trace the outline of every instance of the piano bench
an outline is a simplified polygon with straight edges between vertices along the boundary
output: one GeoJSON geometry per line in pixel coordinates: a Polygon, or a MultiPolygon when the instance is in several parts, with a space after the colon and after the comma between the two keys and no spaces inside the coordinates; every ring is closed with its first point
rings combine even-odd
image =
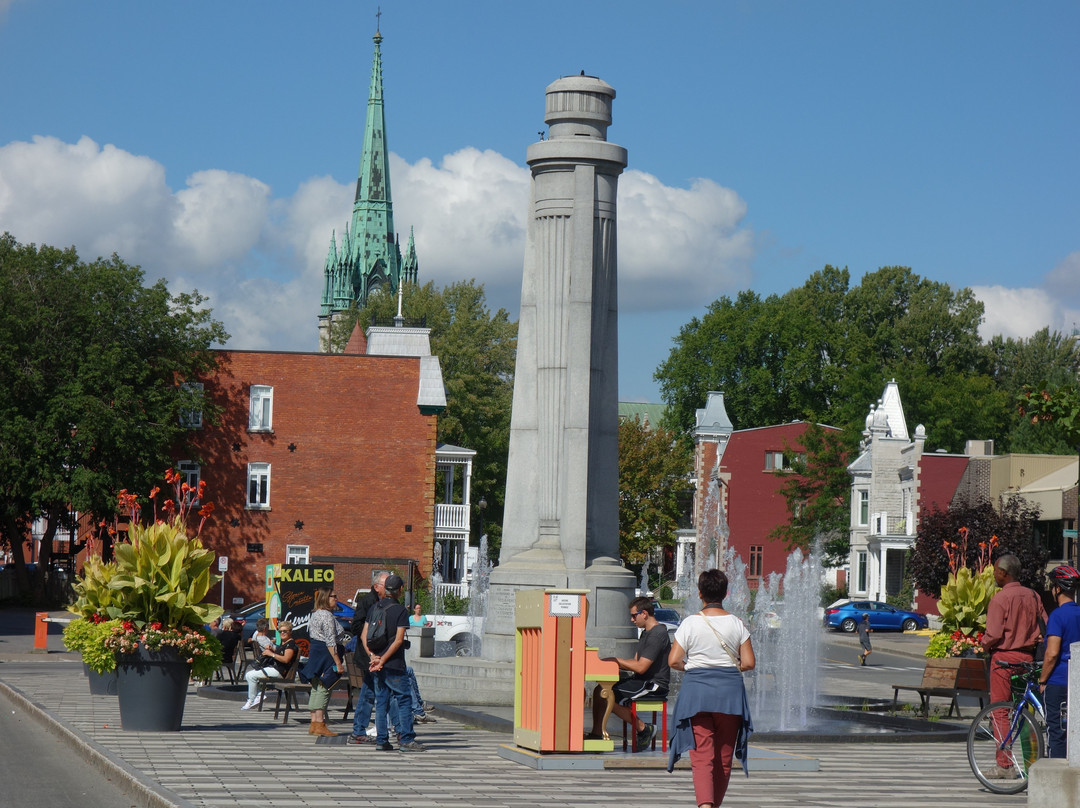
{"type": "MultiPolygon", "coordinates": [[[[637,739],[636,724],[638,711],[647,712],[652,712],[652,723],[655,724],[657,713],[662,713],[662,728],[660,734],[662,752],[667,752],[667,700],[651,700],[643,699],[636,701],[631,701],[630,706],[632,719],[630,733],[630,744],[632,752],[637,752],[637,739]]],[[[623,721],[623,752],[627,747],[627,722],[623,721]]],[[[656,741],[656,736],[654,736],[651,747],[655,751],[656,741]]]]}

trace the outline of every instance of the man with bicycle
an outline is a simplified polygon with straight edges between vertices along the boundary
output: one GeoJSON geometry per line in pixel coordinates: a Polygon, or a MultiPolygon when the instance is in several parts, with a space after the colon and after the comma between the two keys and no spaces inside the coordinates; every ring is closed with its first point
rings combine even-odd
{"type": "Polygon", "coordinates": [[[1051,594],[1058,606],[1051,613],[1047,622],[1046,639],[1046,648],[1040,682],[1043,689],[1049,742],[1049,757],[1054,758],[1065,758],[1067,749],[1065,723],[1068,691],[1068,669],[1070,662],[1070,647],[1073,642],[1080,642],[1080,606],[1076,602],[1077,591],[1080,587],[1080,571],[1071,566],[1061,565],[1048,573],[1051,594]]]}
{"type": "MultiPolygon", "coordinates": [[[[986,627],[982,642],[984,648],[991,652],[990,679],[990,703],[1011,700],[1010,669],[1002,667],[997,663],[1032,662],[1046,622],[1046,616],[1040,597],[1032,590],[1019,583],[1021,568],[1019,559],[1013,554],[1004,554],[995,561],[994,572],[995,582],[1000,588],[989,604],[986,627]]],[[[997,763],[1003,777],[1011,771],[1012,762],[1007,752],[998,750],[997,763]]],[[[1002,736],[1005,728],[1001,727],[1002,736]]]]}

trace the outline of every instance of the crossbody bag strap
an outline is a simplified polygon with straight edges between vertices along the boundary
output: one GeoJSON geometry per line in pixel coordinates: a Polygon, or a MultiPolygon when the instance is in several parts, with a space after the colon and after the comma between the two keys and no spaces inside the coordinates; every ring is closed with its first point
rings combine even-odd
{"type": "Polygon", "coordinates": [[[741,662],[739,658],[731,649],[729,645],[711,623],[707,616],[705,616],[703,612],[699,612],[699,615],[702,616],[708,626],[712,631],[716,637],[724,651],[729,655],[735,665],[736,669],[740,669],[741,662]]]}

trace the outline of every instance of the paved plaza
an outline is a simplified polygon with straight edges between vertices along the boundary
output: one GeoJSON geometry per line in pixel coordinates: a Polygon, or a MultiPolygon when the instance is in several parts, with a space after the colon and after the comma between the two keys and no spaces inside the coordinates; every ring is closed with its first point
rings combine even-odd
{"type": "MultiPolygon", "coordinates": [[[[438,723],[418,725],[418,737],[431,750],[426,753],[377,752],[373,748],[317,743],[306,734],[306,710],[286,726],[274,721],[272,712],[241,712],[238,702],[203,697],[193,687],[187,700],[182,731],[175,733],[138,733],[121,731],[116,697],[90,695],[77,656],[61,652],[55,627],[49,636],[49,655],[25,653],[29,638],[0,637],[0,705],[17,712],[21,720],[47,723],[60,741],[77,747],[111,779],[128,784],[134,806],[263,806],[385,806],[389,808],[439,806],[449,808],[516,806],[694,806],[689,770],[623,769],[596,771],[538,771],[500,758],[498,750],[511,736],[450,719],[451,707],[437,714],[438,723]]],[[[819,772],[761,771],[734,775],[724,806],[808,806],[926,808],[942,806],[1026,806],[1026,796],[995,796],[982,791],[969,769],[963,743],[853,743],[769,744],[777,751],[817,758],[819,772]]],[[[341,706],[333,708],[331,728],[344,733],[352,723],[340,721],[341,706]]],[[[5,737],[0,744],[17,743],[17,738],[5,737]]],[[[495,717],[481,724],[499,726],[495,717]]]]}

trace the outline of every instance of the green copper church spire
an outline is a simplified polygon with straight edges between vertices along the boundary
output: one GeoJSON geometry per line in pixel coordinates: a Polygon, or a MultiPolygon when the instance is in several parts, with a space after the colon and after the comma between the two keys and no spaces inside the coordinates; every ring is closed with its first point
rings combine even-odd
{"type": "Polygon", "coordinates": [[[324,267],[324,283],[319,320],[320,350],[328,350],[331,323],[337,315],[355,305],[364,306],[371,291],[386,283],[394,293],[402,281],[417,282],[417,264],[413,237],[410,231],[407,257],[404,263],[394,227],[385,120],[381,50],[382,36],[378,28],[373,38],[374,50],[362,150],[351,221],[338,244],[332,234],[329,252],[324,267]]]}

